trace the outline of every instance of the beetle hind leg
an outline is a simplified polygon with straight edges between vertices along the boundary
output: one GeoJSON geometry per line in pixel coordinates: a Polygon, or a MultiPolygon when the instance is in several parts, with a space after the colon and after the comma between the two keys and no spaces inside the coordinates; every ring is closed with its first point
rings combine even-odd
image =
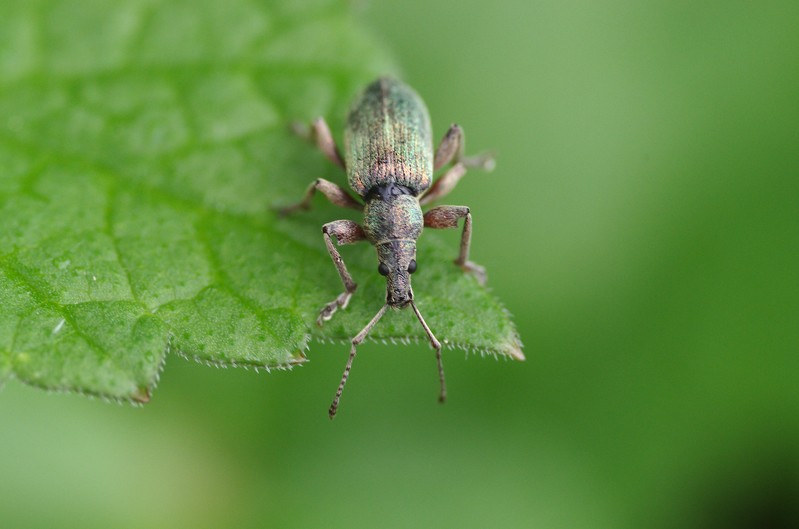
{"type": "Polygon", "coordinates": [[[324,154],[327,159],[342,169],[345,169],[345,163],[336,144],[331,132],[324,118],[320,117],[313,120],[309,128],[305,123],[299,122],[292,122],[291,127],[295,134],[315,144],[320,151],[324,154]]]}
{"type": "Polygon", "coordinates": [[[459,181],[465,174],[469,168],[478,168],[488,171],[494,170],[494,156],[490,153],[485,153],[469,157],[464,157],[464,135],[462,129],[457,124],[453,124],[446,133],[434,155],[434,170],[437,170],[453,161],[452,166],[434,182],[432,186],[420,197],[420,204],[425,205],[443,197],[453,190],[459,181]]]}
{"type": "Polygon", "coordinates": [[[494,157],[492,153],[488,152],[468,157],[464,156],[464,151],[465,137],[462,128],[456,124],[452,124],[442,139],[434,155],[434,170],[437,170],[451,162],[462,163],[467,167],[472,168],[479,168],[489,171],[493,170],[494,166],[494,157]]]}

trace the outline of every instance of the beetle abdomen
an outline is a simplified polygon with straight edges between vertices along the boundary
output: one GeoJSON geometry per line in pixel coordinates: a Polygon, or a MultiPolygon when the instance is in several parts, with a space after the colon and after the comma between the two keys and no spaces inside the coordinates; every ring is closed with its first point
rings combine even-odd
{"type": "Polygon", "coordinates": [[[397,80],[385,77],[377,80],[368,86],[350,109],[345,132],[345,162],[350,187],[362,197],[377,185],[392,183],[407,187],[417,195],[430,186],[433,170],[433,146],[429,115],[425,104],[414,90],[397,80]]]}

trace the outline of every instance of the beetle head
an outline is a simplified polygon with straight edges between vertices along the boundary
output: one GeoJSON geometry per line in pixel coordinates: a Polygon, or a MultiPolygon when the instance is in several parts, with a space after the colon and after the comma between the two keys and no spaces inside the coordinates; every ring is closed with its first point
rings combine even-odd
{"type": "Polygon", "coordinates": [[[387,282],[386,301],[389,306],[396,308],[401,308],[408,304],[413,298],[410,275],[416,270],[416,245],[415,240],[407,239],[398,239],[381,244],[376,247],[379,261],[378,272],[386,277],[387,282]]]}
{"type": "Polygon", "coordinates": [[[416,268],[416,241],[423,228],[423,215],[417,198],[409,194],[390,194],[390,190],[398,188],[392,184],[376,187],[377,191],[368,196],[364,211],[364,230],[368,238],[376,247],[378,259],[378,271],[387,278],[387,291],[386,302],[390,307],[401,308],[408,304],[413,298],[410,276],[416,268]]]}

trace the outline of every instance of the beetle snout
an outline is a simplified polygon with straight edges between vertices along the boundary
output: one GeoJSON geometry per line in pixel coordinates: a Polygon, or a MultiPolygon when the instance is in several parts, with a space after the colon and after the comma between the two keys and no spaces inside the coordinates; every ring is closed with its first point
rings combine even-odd
{"type": "Polygon", "coordinates": [[[406,274],[395,277],[390,277],[387,286],[387,304],[396,307],[401,307],[409,303],[413,298],[407,274],[406,274]]]}
{"type": "Polygon", "coordinates": [[[387,303],[392,306],[403,306],[407,304],[412,300],[412,296],[407,292],[403,292],[389,291],[387,298],[387,303]]]}

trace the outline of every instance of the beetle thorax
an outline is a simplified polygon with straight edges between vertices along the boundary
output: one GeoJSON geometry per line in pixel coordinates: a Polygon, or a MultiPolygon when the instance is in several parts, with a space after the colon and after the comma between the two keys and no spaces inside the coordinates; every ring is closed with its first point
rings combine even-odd
{"type": "Polygon", "coordinates": [[[366,197],[366,203],[364,211],[364,230],[371,243],[376,245],[391,240],[416,240],[421,233],[423,225],[423,215],[417,198],[406,188],[391,184],[375,187],[366,197]]]}

